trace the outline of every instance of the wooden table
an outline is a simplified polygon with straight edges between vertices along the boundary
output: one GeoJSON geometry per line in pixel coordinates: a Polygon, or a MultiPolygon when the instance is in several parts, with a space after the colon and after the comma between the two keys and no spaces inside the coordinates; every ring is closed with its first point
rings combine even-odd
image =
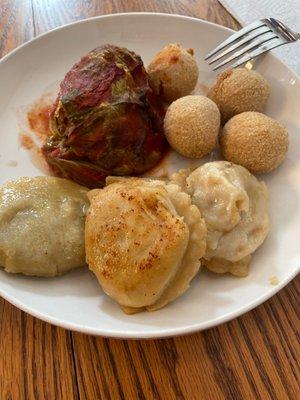
{"type": "MultiPolygon", "coordinates": [[[[0,298],[0,400],[58,399],[110,399],[141,400],[146,399],[231,400],[271,400],[300,399],[299,338],[299,277],[269,301],[240,318],[216,328],[193,335],[162,340],[132,341],[104,339],[67,331],[45,323],[20,311],[0,298]]],[[[88,17],[109,13],[137,11],[167,12],[194,16],[234,28],[238,27],[237,23],[216,0],[184,0],[178,1],[154,0],[0,0],[0,57],[33,37],[57,26],[88,17]]]]}

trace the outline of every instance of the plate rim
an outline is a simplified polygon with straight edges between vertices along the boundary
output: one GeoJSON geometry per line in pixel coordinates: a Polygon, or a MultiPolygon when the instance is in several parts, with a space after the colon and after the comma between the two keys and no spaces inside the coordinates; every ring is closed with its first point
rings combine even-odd
{"type": "MultiPolygon", "coordinates": [[[[51,29],[36,36],[21,44],[0,58],[0,64],[4,62],[9,58],[16,52],[45,36],[57,31],[62,30],[69,26],[78,25],[86,23],[90,21],[96,20],[107,19],[116,17],[139,16],[159,16],[169,18],[190,20],[217,27],[229,32],[235,32],[234,30],[225,26],[209,21],[200,18],[184,15],[178,14],[174,14],[159,12],[125,12],[121,13],[112,13],[86,18],[78,21],[74,21],[51,29]]],[[[289,71],[300,84],[300,76],[294,71],[283,61],[271,51],[267,52],[273,57],[289,71]]]]}
{"type": "Polygon", "coordinates": [[[20,302],[14,297],[4,293],[0,287],[0,295],[11,304],[34,317],[50,324],[72,331],[97,336],[119,339],[155,339],[173,337],[184,335],[191,334],[215,327],[239,317],[260,305],[275,295],[297,276],[300,271],[300,267],[297,267],[291,275],[280,281],[278,285],[271,287],[269,291],[263,294],[254,301],[246,306],[242,306],[237,309],[215,319],[205,322],[192,324],[185,327],[175,328],[168,328],[160,329],[156,328],[150,332],[132,331],[119,334],[113,331],[102,328],[93,328],[70,322],[54,317],[48,315],[38,311],[31,307],[20,302]]]}
{"type": "MultiPolygon", "coordinates": [[[[270,284],[270,289],[255,300],[247,305],[241,306],[237,309],[214,319],[199,323],[191,324],[185,327],[160,329],[156,328],[152,329],[151,332],[134,331],[118,333],[106,328],[94,328],[71,322],[45,314],[23,303],[10,294],[7,294],[0,286],[0,295],[7,301],[21,310],[48,323],[61,327],[65,329],[92,335],[123,339],[139,339],[162,338],[181,335],[190,334],[217,326],[238,317],[260,305],[277,293],[291,281],[293,280],[300,271],[300,265],[288,276],[277,285],[272,288],[270,284]]],[[[37,36],[18,46],[0,59],[0,65],[4,63],[16,53],[44,37],[60,30],[63,30],[70,26],[88,23],[89,21],[108,19],[118,17],[144,16],[149,17],[158,16],[167,18],[188,20],[216,27],[229,32],[235,32],[232,29],[209,21],[194,17],[176,14],[147,12],[131,12],[127,13],[117,13],[101,15],[88,18],[78,21],[74,21],[54,28],[37,36]]],[[[271,52],[271,56],[285,68],[286,68],[299,84],[300,79],[296,72],[294,71],[275,55],[271,52]]]]}

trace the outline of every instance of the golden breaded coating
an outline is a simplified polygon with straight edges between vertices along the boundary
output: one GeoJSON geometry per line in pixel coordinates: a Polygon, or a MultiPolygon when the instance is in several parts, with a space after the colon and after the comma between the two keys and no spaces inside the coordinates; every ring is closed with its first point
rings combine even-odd
{"type": "Polygon", "coordinates": [[[181,98],[172,103],[169,107],[166,114],[164,122],[165,135],[171,147],[184,156],[192,158],[200,158],[210,153],[215,148],[220,126],[220,113],[216,104],[205,96],[193,95],[189,95],[181,98]]]}
{"type": "Polygon", "coordinates": [[[180,190],[178,186],[173,184],[167,185],[160,181],[156,181],[140,179],[117,179],[103,189],[92,190],[89,194],[91,205],[86,222],[86,246],[87,262],[90,268],[96,275],[104,291],[122,306],[123,310],[128,313],[138,312],[145,308],[152,311],[162,307],[182,294],[189,286],[191,280],[199,270],[200,264],[200,258],[204,255],[206,243],[206,227],[198,209],[191,205],[190,196],[180,190]]]}
{"type": "Polygon", "coordinates": [[[181,97],[189,94],[195,88],[198,78],[198,68],[194,57],[194,53],[192,49],[185,50],[179,43],[174,43],[166,46],[158,53],[150,63],[147,69],[151,84],[157,94],[161,95],[165,101],[171,102],[181,97]]]}
{"type": "Polygon", "coordinates": [[[227,70],[221,73],[214,84],[208,92],[207,96],[215,102],[219,108],[223,124],[233,116],[246,111],[263,111],[266,105],[269,95],[270,90],[269,85],[267,82],[258,72],[244,68],[238,68],[231,70],[227,70]]]}
{"type": "Polygon", "coordinates": [[[280,165],[285,158],[289,144],[288,133],[284,126],[275,120],[260,113],[256,112],[245,112],[234,117],[227,122],[224,127],[220,136],[220,144],[222,153],[227,160],[241,165],[245,167],[253,173],[265,173],[271,171],[280,165]]]}

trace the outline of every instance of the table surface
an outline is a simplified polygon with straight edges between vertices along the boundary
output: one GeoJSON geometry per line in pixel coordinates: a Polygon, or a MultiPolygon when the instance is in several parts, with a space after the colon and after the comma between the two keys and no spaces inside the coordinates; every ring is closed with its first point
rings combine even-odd
{"type": "MultiPolygon", "coordinates": [[[[256,399],[269,400],[300,399],[299,292],[300,279],[297,278],[278,294],[256,309],[233,321],[207,331],[187,336],[158,340],[127,341],[95,337],[68,331],[43,322],[26,314],[0,298],[0,400],[33,399],[92,399],[131,399],[159,399],[252,400],[256,399]]],[[[84,18],[108,13],[142,11],[177,13],[201,18],[233,28],[238,28],[238,24],[216,0],[37,0],[0,0],[0,57],[22,43],[57,26],[84,18]]]]}

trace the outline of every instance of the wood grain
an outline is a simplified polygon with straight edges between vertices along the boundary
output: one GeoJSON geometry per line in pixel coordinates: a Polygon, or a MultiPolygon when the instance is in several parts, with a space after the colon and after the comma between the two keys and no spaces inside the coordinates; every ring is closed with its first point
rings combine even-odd
{"type": "MultiPolygon", "coordinates": [[[[178,399],[195,400],[296,400],[300,398],[299,294],[299,277],[278,294],[264,304],[236,320],[205,332],[187,336],[161,340],[137,341],[128,341],[99,338],[69,332],[42,322],[18,310],[0,298],[0,400],[63,399],[100,399],[161,400],[178,399]]],[[[137,11],[167,12],[194,16],[237,29],[239,25],[216,0],[182,0],[178,1],[156,0],[103,0],[0,0],[0,56],[36,35],[63,24],[88,17],[109,13],[137,11]]]]}
{"type": "Polygon", "coordinates": [[[197,334],[170,339],[142,341],[128,341],[97,338],[77,333],[73,333],[74,347],[79,380],[80,399],[102,398],[107,399],[162,399],[249,400],[257,399],[266,400],[297,400],[300,394],[300,378],[299,361],[300,357],[299,334],[300,321],[298,308],[300,279],[298,278],[268,302],[243,316],[219,327],[197,334]]]}
{"type": "Polygon", "coordinates": [[[0,57],[1,57],[22,43],[31,39],[34,35],[33,15],[32,10],[32,5],[30,0],[0,0],[0,57]]]}
{"type": "Polygon", "coordinates": [[[66,23],[98,15],[121,12],[158,12],[178,14],[193,16],[233,28],[238,28],[239,26],[232,16],[219,4],[217,0],[185,1],[153,0],[106,0],[102,1],[84,0],[55,0],[51,1],[47,0],[32,0],[34,15],[34,22],[37,35],[44,32],[66,23]]]}
{"type": "Polygon", "coordinates": [[[27,399],[79,399],[72,345],[71,333],[64,330],[45,323],[22,312],[0,298],[0,349],[1,353],[0,362],[0,399],[27,399]]]}

